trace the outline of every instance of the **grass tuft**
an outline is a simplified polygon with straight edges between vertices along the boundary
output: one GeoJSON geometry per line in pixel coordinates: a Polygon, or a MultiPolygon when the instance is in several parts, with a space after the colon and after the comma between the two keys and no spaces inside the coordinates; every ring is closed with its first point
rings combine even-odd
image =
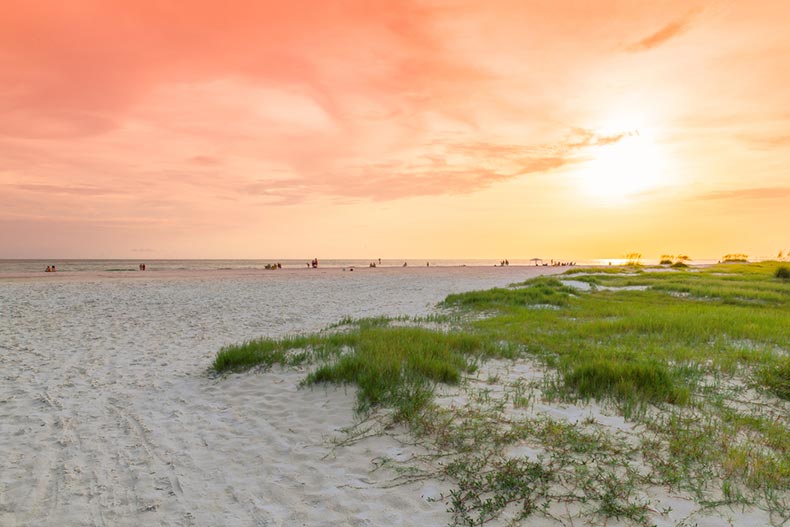
{"type": "Polygon", "coordinates": [[[520,307],[534,305],[552,305],[560,307],[568,304],[569,296],[575,293],[573,289],[562,284],[560,280],[542,277],[520,284],[516,287],[506,288],[499,288],[483,291],[476,291],[460,294],[450,295],[444,300],[443,305],[479,309],[499,309],[507,307],[520,307]]]}
{"type": "Polygon", "coordinates": [[[312,384],[325,382],[357,385],[358,391],[358,410],[362,412],[381,405],[395,407],[399,420],[409,420],[429,401],[434,383],[458,384],[462,372],[473,371],[474,364],[470,357],[483,351],[485,347],[482,340],[471,335],[445,334],[418,328],[403,327],[393,328],[369,327],[360,330],[358,342],[353,351],[340,357],[335,361],[323,365],[307,376],[305,383],[312,384]]]}
{"type": "Polygon", "coordinates": [[[602,399],[608,397],[629,401],[666,402],[674,404],[686,404],[689,399],[689,389],[677,386],[666,366],[655,361],[620,361],[609,359],[594,359],[589,361],[575,364],[564,373],[564,383],[584,398],[602,399]]]}
{"type": "Polygon", "coordinates": [[[770,391],[780,398],[786,400],[790,400],[790,357],[785,357],[776,364],[766,366],[758,372],[758,382],[764,386],[770,391]]]}

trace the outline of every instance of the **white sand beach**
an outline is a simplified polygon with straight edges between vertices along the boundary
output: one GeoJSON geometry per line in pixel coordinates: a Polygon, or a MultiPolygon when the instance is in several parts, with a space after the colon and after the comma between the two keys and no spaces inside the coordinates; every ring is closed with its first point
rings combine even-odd
{"type": "Polygon", "coordinates": [[[211,271],[140,273],[69,273],[0,276],[0,526],[135,526],[139,525],[196,526],[446,525],[450,518],[442,501],[443,482],[431,481],[385,489],[393,473],[375,470],[375,459],[410,455],[399,442],[385,436],[334,450],[331,439],[355,421],[353,388],[297,388],[304,371],[278,370],[212,379],[207,370],[219,347],[256,337],[319,330],[344,316],[425,315],[449,293],[504,285],[559,269],[527,267],[431,268],[259,272],[211,271]]]}

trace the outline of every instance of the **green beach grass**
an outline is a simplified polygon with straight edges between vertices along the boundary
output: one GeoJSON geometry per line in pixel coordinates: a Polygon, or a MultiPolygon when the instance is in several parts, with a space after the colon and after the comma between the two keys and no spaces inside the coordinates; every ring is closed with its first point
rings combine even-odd
{"type": "MultiPolygon", "coordinates": [[[[785,276],[787,266],[776,262],[722,264],[705,268],[650,269],[639,266],[571,270],[561,276],[537,278],[511,287],[451,295],[440,306],[440,314],[423,320],[387,319],[346,320],[324,333],[280,339],[261,339],[221,349],[212,367],[218,373],[280,364],[309,366],[303,385],[334,383],[356,385],[360,416],[382,410],[390,421],[406,423],[416,439],[448,461],[435,471],[456,485],[447,501],[455,525],[480,525],[503,515],[515,521],[535,515],[556,519],[556,506],[573,504],[577,515],[619,519],[633,525],[651,525],[650,514],[659,514],[638,490],[658,485],[692,497],[702,511],[724,507],[754,507],[768,512],[775,526],[790,521],[790,282],[785,276]],[[545,404],[583,405],[592,402],[623,416],[636,430],[626,439],[591,422],[568,423],[520,411],[534,406],[537,399],[545,404]],[[498,391],[469,382],[486,359],[531,362],[541,369],[540,380],[509,379],[498,391]],[[435,401],[438,386],[453,385],[469,396],[467,405],[448,409],[435,401]],[[540,460],[506,457],[507,447],[525,442],[542,449],[540,460]],[[589,290],[571,286],[575,283],[589,284],[589,290]]],[[[502,378],[492,374],[486,384],[503,383],[502,378]]]]}

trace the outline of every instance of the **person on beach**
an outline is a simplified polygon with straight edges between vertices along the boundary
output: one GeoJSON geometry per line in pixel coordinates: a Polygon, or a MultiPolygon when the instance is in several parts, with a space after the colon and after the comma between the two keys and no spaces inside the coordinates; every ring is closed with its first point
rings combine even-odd
{"type": "Polygon", "coordinates": [[[53,265],[51,267],[51,272],[56,272],[56,267],[57,266],[53,265]]]}
{"type": "Polygon", "coordinates": [[[47,272],[52,272],[51,266],[47,266],[46,270],[44,271],[47,272]]]}

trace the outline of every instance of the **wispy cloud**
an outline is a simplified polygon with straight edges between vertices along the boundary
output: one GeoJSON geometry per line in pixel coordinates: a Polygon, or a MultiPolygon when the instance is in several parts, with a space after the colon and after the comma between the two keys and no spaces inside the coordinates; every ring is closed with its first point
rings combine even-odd
{"type": "Polygon", "coordinates": [[[695,200],[744,200],[767,199],[785,199],[790,198],[790,187],[763,187],[759,188],[753,188],[715,191],[695,196],[695,200]]]}
{"type": "Polygon", "coordinates": [[[649,50],[659,46],[674,38],[679,36],[688,31],[694,20],[699,13],[699,10],[693,10],[682,17],[670,22],[655,32],[637,41],[627,45],[625,49],[630,52],[640,52],[649,50]]]}
{"type": "Polygon", "coordinates": [[[16,190],[53,195],[63,194],[68,195],[95,196],[103,196],[115,194],[120,194],[117,190],[95,187],[66,185],[66,186],[46,184],[13,184],[9,185],[3,185],[8,188],[16,190]]]}
{"type": "Polygon", "coordinates": [[[206,166],[216,166],[222,164],[222,160],[218,158],[213,156],[201,155],[190,157],[189,161],[197,165],[206,166]]]}
{"type": "Polygon", "coordinates": [[[571,131],[564,140],[551,144],[528,145],[482,142],[435,142],[422,155],[411,159],[344,166],[341,170],[323,171],[300,177],[268,181],[264,180],[245,186],[243,192],[274,198],[274,204],[290,204],[304,200],[314,195],[333,196],[343,198],[365,198],[377,201],[387,201],[420,196],[455,195],[470,194],[498,183],[522,177],[550,172],[583,159],[583,153],[590,149],[615,143],[634,132],[612,135],[600,135],[591,130],[576,128],[571,131]]]}
{"type": "Polygon", "coordinates": [[[751,146],[758,149],[765,149],[767,150],[777,148],[781,148],[785,149],[790,146],[790,135],[742,135],[738,137],[751,146]]]}

